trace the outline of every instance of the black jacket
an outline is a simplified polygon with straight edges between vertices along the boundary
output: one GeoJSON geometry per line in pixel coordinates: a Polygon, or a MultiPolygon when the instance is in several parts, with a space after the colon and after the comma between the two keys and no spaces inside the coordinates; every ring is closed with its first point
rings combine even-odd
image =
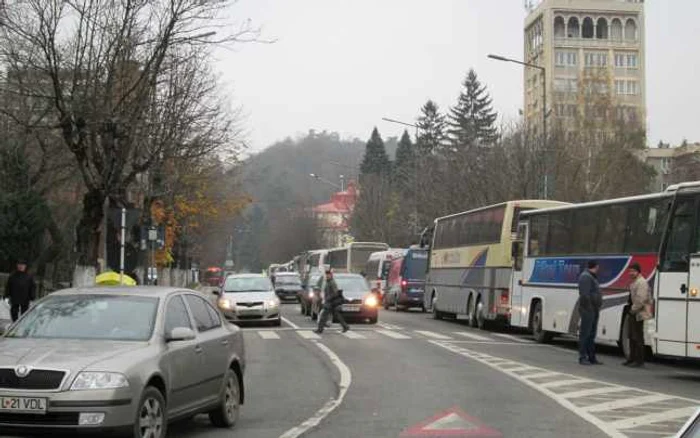
{"type": "Polygon", "coordinates": [[[9,298],[12,303],[28,303],[35,299],[36,289],[36,285],[33,276],[25,272],[16,271],[8,278],[5,289],[5,297],[9,298]]]}
{"type": "Polygon", "coordinates": [[[580,275],[578,284],[579,294],[579,310],[581,311],[594,312],[592,311],[598,312],[602,308],[603,300],[598,280],[594,274],[587,270],[580,275]]]}

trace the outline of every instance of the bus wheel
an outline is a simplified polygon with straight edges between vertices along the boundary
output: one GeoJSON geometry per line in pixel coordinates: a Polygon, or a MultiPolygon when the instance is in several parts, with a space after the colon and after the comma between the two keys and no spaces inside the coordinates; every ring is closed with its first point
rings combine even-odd
{"type": "Polygon", "coordinates": [[[442,319],[443,317],[443,313],[436,309],[437,296],[435,292],[433,295],[431,299],[431,307],[433,318],[433,319],[438,320],[442,319]]]}
{"type": "Polygon", "coordinates": [[[551,341],[553,337],[553,333],[543,330],[543,315],[542,306],[541,302],[537,302],[533,313],[532,320],[532,328],[533,336],[536,342],[541,343],[547,343],[551,341]]]}
{"type": "Polygon", "coordinates": [[[483,304],[480,299],[477,302],[475,312],[476,327],[481,330],[485,329],[486,322],[484,314],[484,308],[483,304]]]}
{"type": "Polygon", "coordinates": [[[629,336],[628,319],[630,316],[626,311],[622,322],[621,337],[618,343],[622,353],[626,360],[630,360],[631,356],[631,352],[629,336]]]}

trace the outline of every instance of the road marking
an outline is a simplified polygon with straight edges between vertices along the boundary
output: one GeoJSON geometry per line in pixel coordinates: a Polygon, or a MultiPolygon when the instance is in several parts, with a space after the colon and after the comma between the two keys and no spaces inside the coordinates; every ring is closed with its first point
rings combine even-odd
{"type": "Polygon", "coordinates": [[[259,336],[263,339],[280,339],[280,337],[276,332],[272,331],[258,331],[259,336]]]}
{"type": "Polygon", "coordinates": [[[648,425],[659,422],[677,419],[686,419],[696,412],[697,407],[686,407],[648,414],[616,421],[612,423],[612,426],[618,429],[629,429],[641,426],[648,425]]]}
{"type": "Polygon", "coordinates": [[[589,412],[601,412],[611,410],[627,408],[668,400],[674,398],[666,395],[654,394],[655,395],[641,396],[642,397],[637,396],[630,398],[612,401],[599,404],[584,408],[589,412]]]}
{"type": "Polygon", "coordinates": [[[391,338],[396,339],[411,339],[411,337],[406,335],[389,330],[385,330],[378,329],[376,332],[391,338]]]}
{"type": "Polygon", "coordinates": [[[566,398],[573,398],[586,397],[598,395],[609,394],[617,392],[629,391],[631,389],[626,387],[620,386],[610,386],[606,387],[589,389],[574,391],[567,393],[559,394],[559,396],[566,398]]]}
{"type": "Polygon", "coordinates": [[[402,330],[402,327],[396,325],[390,324],[383,322],[378,322],[377,325],[385,329],[392,330],[402,330]]]}
{"type": "Polygon", "coordinates": [[[301,328],[294,323],[288,319],[284,317],[281,317],[282,321],[283,321],[287,324],[294,329],[298,329],[301,328]]]}
{"type": "Polygon", "coordinates": [[[534,368],[530,366],[523,366],[519,364],[517,367],[513,368],[508,368],[506,369],[510,372],[515,372],[520,373],[522,376],[524,372],[533,371],[539,371],[539,369],[538,368],[534,368]]]}
{"type": "Polygon", "coordinates": [[[528,379],[533,379],[551,377],[558,376],[562,374],[557,372],[545,371],[547,372],[542,372],[525,376],[524,377],[528,379]]]}
{"type": "Polygon", "coordinates": [[[548,382],[540,384],[541,387],[548,389],[566,386],[581,384],[586,384],[593,383],[593,381],[585,379],[580,379],[571,379],[559,380],[551,382],[548,382]]]}
{"type": "Polygon", "coordinates": [[[488,337],[483,336],[468,332],[454,332],[454,334],[478,341],[492,341],[492,339],[488,337]]]}
{"type": "Polygon", "coordinates": [[[534,343],[534,341],[532,340],[523,338],[508,334],[496,333],[491,334],[495,336],[502,338],[507,339],[518,342],[527,343],[534,343]]]}
{"type": "Polygon", "coordinates": [[[299,425],[285,432],[279,438],[298,438],[317,426],[338,407],[341,405],[352,382],[352,375],[348,366],[328,347],[318,342],[314,342],[328,357],[336,367],[340,375],[340,381],[338,387],[339,391],[335,398],[329,401],[311,417],[299,425]]]}
{"type": "Polygon", "coordinates": [[[368,339],[363,335],[355,331],[349,331],[342,334],[344,335],[344,336],[351,339],[368,339]]]}
{"type": "Polygon", "coordinates": [[[448,340],[453,339],[450,337],[445,335],[430,331],[415,330],[415,332],[422,335],[433,339],[444,340],[448,340]]]}
{"type": "Polygon", "coordinates": [[[316,333],[310,330],[298,330],[297,332],[302,338],[307,339],[320,339],[321,337],[316,333]]]}

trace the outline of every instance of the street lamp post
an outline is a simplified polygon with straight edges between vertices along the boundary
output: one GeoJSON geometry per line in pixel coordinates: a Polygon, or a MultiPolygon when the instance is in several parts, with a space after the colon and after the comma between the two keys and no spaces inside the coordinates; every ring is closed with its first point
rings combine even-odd
{"type": "MultiPolygon", "coordinates": [[[[542,75],[543,96],[542,97],[542,118],[543,144],[546,155],[547,149],[547,116],[548,116],[546,108],[547,95],[546,80],[546,68],[538,65],[517,60],[494,54],[489,54],[488,58],[499,61],[513,63],[541,71],[542,75]]],[[[544,163],[545,167],[544,184],[544,199],[548,199],[548,191],[547,158],[545,155],[544,163]]]]}
{"type": "Polygon", "coordinates": [[[322,177],[319,175],[314,173],[310,173],[309,176],[312,178],[330,185],[341,191],[344,191],[344,175],[340,175],[341,185],[339,185],[327,179],[322,177]]]}

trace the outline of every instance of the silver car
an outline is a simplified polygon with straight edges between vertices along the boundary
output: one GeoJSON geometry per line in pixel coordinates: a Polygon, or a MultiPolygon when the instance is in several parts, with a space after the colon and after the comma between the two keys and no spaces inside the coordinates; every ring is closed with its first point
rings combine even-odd
{"type": "Polygon", "coordinates": [[[275,293],[272,282],[267,276],[260,274],[235,274],[227,277],[222,288],[218,293],[218,306],[224,314],[226,318],[237,323],[246,322],[268,322],[276,326],[281,326],[280,300],[275,293]]]}
{"type": "Polygon", "coordinates": [[[165,438],[169,421],[207,412],[214,426],[229,428],[236,424],[244,397],[243,380],[245,361],[242,333],[237,327],[226,322],[219,312],[199,293],[182,289],[151,287],[66,289],[42,299],[0,338],[0,430],[14,435],[50,431],[95,434],[114,431],[141,438],[165,438]]]}

